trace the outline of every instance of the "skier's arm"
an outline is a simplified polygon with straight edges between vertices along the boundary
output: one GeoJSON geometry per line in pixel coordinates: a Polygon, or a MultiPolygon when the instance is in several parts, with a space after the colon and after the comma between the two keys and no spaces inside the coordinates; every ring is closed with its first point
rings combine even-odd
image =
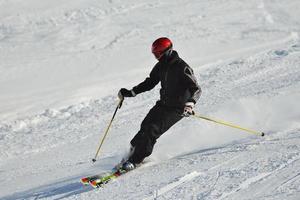
{"type": "Polygon", "coordinates": [[[191,98],[187,100],[189,101],[187,102],[193,102],[195,104],[198,100],[200,97],[202,92],[200,86],[199,86],[192,70],[190,67],[186,66],[184,69],[184,79],[191,94],[191,98]]]}
{"type": "Polygon", "coordinates": [[[136,86],[132,89],[135,94],[138,94],[143,92],[148,91],[154,88],[159,82],[159,67],[157,66],[155,66],[152,70],[149,76],[142,82],[136,86]]]}

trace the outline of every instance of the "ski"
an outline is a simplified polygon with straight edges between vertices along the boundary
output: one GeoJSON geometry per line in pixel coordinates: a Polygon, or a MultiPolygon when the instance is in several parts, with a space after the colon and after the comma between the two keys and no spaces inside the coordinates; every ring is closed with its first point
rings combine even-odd
{"type": "Polygon", "coordinates": [[[100,179],[104,177],[108,176],[115,172],[116,171],[111,170],[113,171],[108,172],[104,172],[99,174],[94,175],[81,178],[80,181],[83,185],[89,185],[90,183],[91,182],[95,180],[100,179]]]}
{"type": "Polygon", "coordinates": [[[89,184],[94,188],[99,188],[117,178],[122,175],[126,173],[127,173],[127,171],[119,169],[120,170],[118,170],[114,172],[112,172],[106,176],[103,176],[99,178],[97,178],[91,181],[89,181],[89,184]]]}
{"type": "MultiPolygon", "coordinates": [[[[109,182],[110,182],[115,179],[122,175],[128,173],[126,172],[134,171],[134,169],[132,170],[127,171],[121,168],[120,169],[121,164],[119,164],[115,166],[111,171],[105,172],[98,174],[81,178],[80,182],[84,185],[89,185],[93,187],[93,188],[97,188],[102,187],[109,182]]],[[[135,169],[139,168],[140,167],[142,163],[138,165],[136,165],[135,169]]],[[[144,161],[143,164],[145,163],[144,161]]]]}

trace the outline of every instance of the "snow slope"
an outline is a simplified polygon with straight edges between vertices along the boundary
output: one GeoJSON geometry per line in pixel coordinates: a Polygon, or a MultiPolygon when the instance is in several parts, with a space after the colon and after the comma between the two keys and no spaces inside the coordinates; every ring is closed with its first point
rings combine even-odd
{"type": "Polygon", "coordinates": [[[232,0],[196,1],[123,1],[113,0],[100,2],[95,0],[68,2],[56,0],[41,2],[37,0],[0,0],[0,179],[3,184],[0,188],[0,199],[10,200],[15,199],[299,199],[300,193],[300,112],[298,106],[300,98],[300,35],[299,13],[300,3],[296,1],[263,0],[245,1],[232,0]],[[120,87],[131,87],[143,80],[155,63],[149,47],[153,40],[161,35],[170,37],[179,53],[193,68],[203,91],[201,98],[195,109],[198,113],[236,123],[240,125],[268,133],[265,137],[261,138],[236,130],[193,118],[183,119],[160,138],[151,157],[147,158],[145,165],[99,190],[83,187],[78,181],[80,177],[107,170],[117,163],[127,149],[130,140],[138,130],[140,122],[157,99],[159,87],[150,92],[126,100],[118,114],[98,160],[94,165],[90,161],[96,150],[98,142],[117,104],[116,93],[120,87]]]}

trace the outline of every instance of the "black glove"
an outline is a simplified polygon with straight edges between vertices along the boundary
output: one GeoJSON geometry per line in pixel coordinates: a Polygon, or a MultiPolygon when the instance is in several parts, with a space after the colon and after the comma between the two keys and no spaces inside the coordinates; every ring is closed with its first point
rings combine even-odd
{"type": "Polygon", "coordinates": [[[132,90],[128,90],[125,88],[121,88],[119,92],[118,91],[118,96],[120,99],[124,99],[124,97],[134,97],[135,95],[134,91],[132,90]]]}
{"type": "Polygon", "coordinates": [[[194,110],[193,112],[194,104],[193,102],[187,102],[185,105],[184,110],[182,116],[185,117],[189,117],[190,115],[194,115],[194,110]]]}

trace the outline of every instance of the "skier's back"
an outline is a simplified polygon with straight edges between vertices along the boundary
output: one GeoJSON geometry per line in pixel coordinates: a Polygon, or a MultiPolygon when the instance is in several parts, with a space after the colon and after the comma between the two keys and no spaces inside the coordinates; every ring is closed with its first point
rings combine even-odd
{"type": "Polygon", "coordinates": [[[192,69],[180,58],[178,54],[173,48],[172,42],[167,38],[163,37],[156,40],[152,45],[152,52],[159,62],[154,67],[147,78],[142,82],[130,90],[123,88],[119,90],[119,98],[129,97],[133,97],[140,93],[153,89],[159,82],[161,83],[160,98],[155,105],[149,112],[143,121],[140,130],[131,141],[131,152],[127,161],[123,163],[122,169],[130,170],[143,161],[145,157],[149,156],[152,153],[153,147],[157,139],[173,125],[184,117],[192,114],[194,105],[201,95],[201,89],[197,82],[192,69]]]}

